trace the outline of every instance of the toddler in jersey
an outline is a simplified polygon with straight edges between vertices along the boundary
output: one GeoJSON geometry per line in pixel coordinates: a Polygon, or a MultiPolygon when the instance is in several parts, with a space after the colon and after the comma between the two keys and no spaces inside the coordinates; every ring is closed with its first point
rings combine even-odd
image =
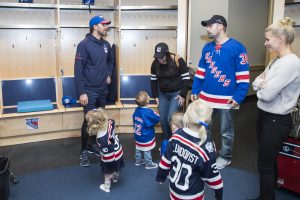
{"type": "Polygon", "coordinates": [[[157,163],[152,162],[152,157],[151,150],[156,146],[155,133],[154,127],[160,120],[160,116],[146,105],[150,104],[149,103],[150,98],[146,91],[140,91],[137,95],[135,101],[138,106],[132,116],[133,120],[134,127],[135,151],[135,166],[145,165],[145,169],[153,169],[158,167],[157,163]],[[143,156],[144,154],[144,160],[143,156]]]}
{"type": "Polygon", "coordinates": [[[124,165],[123,156],[123,150],[116,133],[115,132],[115,121],[111,119],[108,119],[107,115],[103,109],[99,108],[99,109],[90,111],[86,114],[86,118],[88,125],[87,131],[90,136],[96,136],[96,142],[100,149],[101,168],[104,175],[104,183],[100,185],[100,189],[106,192],[110,192],[111,184],[112,182],[117,183],[120,170],[124,165]]]}
{"type": "Polygon", "coordinates": [[[204,187],[205,183],[210,187],[215,190],[215,198],[218,200],[222,200],[223,186],[223,182],[219,171],[216,167],[216,159],[217,155],[214,143],[207,137],[206,128],[211,120],[212,108],[207,105],[203,100],[196,100],[188,106],[187,110],[183,117],[183,129],[177,129],[176,133],[171,136],[165,154],[163,155],[159,164],[159,168],[157,173],[156,180],[161,183],[164,182],[167,177],[169,178],[170,199],[184,200],[189,199],[204,199],[204,187]]]}
{"type": "MultiPolygon", "coordinates": [[[[183,114],[185,113],[177,111],[173,113],[171,117],[170,125],[172,132],[173,135],[179,128],[183,128],[183,114]]],[[[161,158],[164,153],[165,153],[168,142],[168,140],[164,139],[166,140],[163,140],[161,145],[160,152],[160,153],[161,158]]]]}

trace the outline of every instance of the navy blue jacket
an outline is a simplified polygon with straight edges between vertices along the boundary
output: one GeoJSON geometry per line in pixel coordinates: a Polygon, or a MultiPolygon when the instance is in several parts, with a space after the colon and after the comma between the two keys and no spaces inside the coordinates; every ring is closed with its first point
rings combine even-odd
{"type": "Polygon", "coordinates": [[[107,93],[107,88],[108,86],[106,82],[108,76],[112,77],[113,63],[113,56],[111,47],[109,43],[105,40],[101,38],[100,40],[96,39],[92,34],[87,34],[85,39],[78,44],[75,59],[75,64],[74,68],[76,88],[78,96],[85,94],[87,89],[91,89],[96,90],[103,93],[107,93]]]}

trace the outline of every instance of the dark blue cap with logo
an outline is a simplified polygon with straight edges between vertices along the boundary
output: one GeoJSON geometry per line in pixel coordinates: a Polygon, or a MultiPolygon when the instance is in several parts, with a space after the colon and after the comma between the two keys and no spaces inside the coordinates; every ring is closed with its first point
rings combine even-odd
{"type": "Polygon", "coordinates": [[[202,26],[208,26],[215,23],[221,24],[226,27],[227,27],[227,23],[225,18],[223,16],[219,15],[213,15],[210,19],[205,21],[201,21],[202,26]]]}

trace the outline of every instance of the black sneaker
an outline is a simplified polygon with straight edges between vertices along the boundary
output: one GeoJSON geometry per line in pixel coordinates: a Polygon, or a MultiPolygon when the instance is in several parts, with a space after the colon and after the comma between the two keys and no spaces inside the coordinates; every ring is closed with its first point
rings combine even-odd
{"type": "Polygon", "coordinates": [[[19,180],[15,177],[17,176],[13,176],[15,175],[11,172],[9,175],[9,179],[10,183],[14,185],[14,184],[18,184],[19,182],[19,180]]]}
{"type": "Polygon", "coordinates": [[[82,151],[81,155],[80,164],[81,166],[86,167],[90,166],[90,161],[89,160],[88,153],[85,149],[84,151],[82,151]]]}

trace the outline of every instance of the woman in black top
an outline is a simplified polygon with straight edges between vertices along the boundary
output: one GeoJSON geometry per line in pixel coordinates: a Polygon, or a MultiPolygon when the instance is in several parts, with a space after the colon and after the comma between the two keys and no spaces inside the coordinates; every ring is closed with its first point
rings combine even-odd
{"type": "Polygon", "coordinates": [[[190,76],[189,75],[188,68],[185,61],[180,57],[174,54],[169,52],[168,45],[164,43],[160,43],[155,46],[154,60],[151,67],[151,83],[152,95],[156,100],[156,101],[159,106],[159,112],[161,119],[161,124],[164,135],[164,139],[169,139],[171,135],[171,130],[169,124],[172,114],[176,111],[184,104],[185,100],[189,87],[190,76]]]}

